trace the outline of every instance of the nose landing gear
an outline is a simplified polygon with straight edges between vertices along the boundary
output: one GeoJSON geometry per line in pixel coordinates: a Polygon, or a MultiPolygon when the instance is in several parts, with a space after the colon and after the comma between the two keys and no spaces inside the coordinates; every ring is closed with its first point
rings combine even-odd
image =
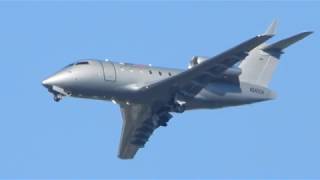
{"type": "Polygon", "coordinates": [[[59,102],[62,98],[63,96],[60,94],[54,94],[53,98],[55,102],[59,102]]]}
{"type": "Polygon", "coordinates": [[[72,93],[68,92],[61,88],[57,86],[53,85],[52,87],[48,88],[48,91],[53,94],[53,99],[55,102],[59,102],[64,96],[70,96],[71,94],[72,93]]]}

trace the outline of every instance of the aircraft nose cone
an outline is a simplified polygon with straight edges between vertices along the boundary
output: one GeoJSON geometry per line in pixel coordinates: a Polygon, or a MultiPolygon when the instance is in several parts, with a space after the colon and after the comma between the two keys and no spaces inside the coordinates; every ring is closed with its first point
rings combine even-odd
{"type": "Polygon", "coordinates": [[[50,77],[42,81],[42,85],[45,87],[48,87],[53,85],[52,80],[52,78],[50,77]]]}
{"type": "Polygon", "coordinates": [[[42,85],[47,88],[50,87],[54,86],[54,85],[56,86],[60,86],[64,84],[67,80],[69,76],[68,77],[66,73],[62,71],[63,72],[59,72],[53,75],[42,81],[42,85]]]}

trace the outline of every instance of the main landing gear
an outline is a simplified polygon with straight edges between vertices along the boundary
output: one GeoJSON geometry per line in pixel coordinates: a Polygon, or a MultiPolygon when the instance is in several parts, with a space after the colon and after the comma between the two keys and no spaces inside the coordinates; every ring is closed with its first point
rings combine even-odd
{"type": "Polygon", "coordinates": [[[175,95],[171,101],[170,110],[171,112],[182,113],[186,110],[186,100],[185,96],[180,94],[181,93],[179,93],[175,95]]]}
{"type": "Polygon", "coordinates": [[[183,113],[185,110],[186,109],[185,104],[181,104],[175,103],[172,107],[172,111],[178,113],[183,113]]]}

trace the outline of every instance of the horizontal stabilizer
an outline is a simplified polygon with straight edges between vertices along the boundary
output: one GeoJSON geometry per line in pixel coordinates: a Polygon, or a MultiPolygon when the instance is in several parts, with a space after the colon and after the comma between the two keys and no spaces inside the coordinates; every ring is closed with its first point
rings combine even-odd
{"type": "Polygon", "coordinates": [[[282,50],[295,43],[298,41],[303,39],[309,35],[313,33],[313,32],[309,31],[311,32],[303,32],[298,34],[285,39],[279,41],[267,46],[264,48],[262,49],[265,51],[271,51],[282,52],[282,50]]]}

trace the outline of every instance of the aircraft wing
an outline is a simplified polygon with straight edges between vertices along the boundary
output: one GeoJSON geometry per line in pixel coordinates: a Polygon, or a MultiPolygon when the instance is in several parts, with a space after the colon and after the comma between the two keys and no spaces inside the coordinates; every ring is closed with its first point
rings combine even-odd
{"type": "Polygon", "coordinates": [[[254,37],[236,46],[189,69],[179,74],[144,87],[138,90],[138,94],[135,96],[146,100],[145,104],[120,105],[123,119],[123,124],[120,147],[119,150],[119,158],[124,159],[129,159],[133,158],[139,148],[143,147],[155,129],[160,126],[166,126],[166,124],[172,116],[169,112],[170,110],[166,108],[168,100],[172,99],[172,95],[179,93],[183,93],[184,95],[193,96],[196,94],[211,81],[222,77],[224,71],[246,57],[249,51],[266,41],[274,35],[275,27],[275,23],[273,23],[265,34],[254,37]]]}
{"type": "Polygon", "coordinates": [[[140,92],[145,95],[149,98],[155,101],[159,100],[159,96],[162,101],[166,98],[164,97],[172,98],[172,95],[177,94],[183,95],[185,97],[192,97],[196,95],[201,89],[205,87],[208,83],[223,77],[223,72],[227,69],[231,67],[238,62],[244,59],[248,54],[248,52],[266,41],[274,35],[274,29],[275,24],[272,24],[268,31],[265,34],[256,36],[234,47],[195,66],[179,74],[144,87],[140,89],[140,92]],[[153,95],[156,94],[157,96],[153,95]]]}
{"type": "Polygon", "coordinates": [[[130,105],[120,105],[123,121],[123,125],[120,144],[119,150],[118,157],[122,159],[132,159],[138,150],[138,149],[143,147],[150,137],[154,130],[160,126],[159,119],[155,119],[161,117],[162,119],[166,117],[167,121],[172,117],[168,112],[155,113],[155,108],[151,105],[132,104],[130,105]]]}

